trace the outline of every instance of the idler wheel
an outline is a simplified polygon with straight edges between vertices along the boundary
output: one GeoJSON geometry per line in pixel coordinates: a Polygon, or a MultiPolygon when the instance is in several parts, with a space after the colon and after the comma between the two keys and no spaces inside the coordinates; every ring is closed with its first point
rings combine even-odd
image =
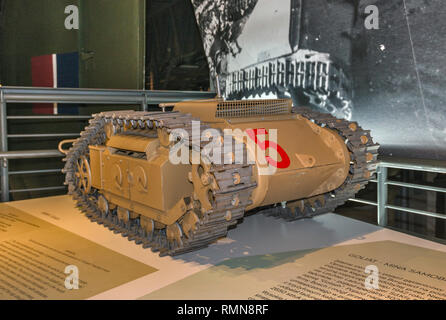
{"type": "Polygon", "coordinates": [[[155,229],[155,224],[153,220],[149,218],[144,216],[140,216],[140,225],[142,229],[143,231],[144,229],[145,235],[149,238],[151,238],[155,229]]]}
{"type": "Polygon", "coordinates": [[[175,223],[166,227],[166,233],[167,239],[172,246],[175,246],[176,243],[178,246],[182,246],[182,241],[181,236],[182,238],[183,233],[179,224],[177,223],[175,223]]]}
{"type": "Polygon", "coordinates": [[[110,207],[109,209],[109,204],[106,198],[102,195],[101,194],[98,198],[98,207],[103,217],[106,217],[109,213],[110,207]]]}
{"type": "Polygon", "coordinates": [[[117,211],[117,215],[120,222],[121,221],[127,224],[130,220],[130,214],[129,210],[126,209],[121,207],[118,207],[117,211]]]}
{"type": "Polygon", "coordinates": [[[189,211],[183,218],[182,225],[182,229],[185,235],[189,238],[191,237],[191,233],[193,233],[197,228],[200,221],[200,220],[196,213],[192,211],[189,211]]]}

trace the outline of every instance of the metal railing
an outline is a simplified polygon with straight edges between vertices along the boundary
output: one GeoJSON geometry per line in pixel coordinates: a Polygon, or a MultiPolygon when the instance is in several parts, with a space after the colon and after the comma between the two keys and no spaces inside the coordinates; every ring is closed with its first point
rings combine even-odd
{"type": "MultiPolygon", "coordinates": [[[[9,177],[13,175],[46,174],[59,173],[62,169],[31,170],[10,172],[8,161],[14,159],[39,159],[59,157],[64,157],[58,150],[36,150],[8,151],[8,139],[19,138],[24,139],[28,138],[67,137],[75,137],[80,135],[71,133],[51,134],[44,133],[40,134],[8,134],[7,120],[59,120],[63,119],[74,120],[88,120],[92,116],[78,115],[51,115],[7,116],[8,103],[68,103],[81,104],[140,105],[141,110],[148,111],[148,105],[195,99],[204,99],[214,97],[215,93],[207,92],[163,91],[129,90],[68,89],[9,87],[0,87],[0,185],[1,191],[0,200],[4,202],[9,201],[11,193],[39,191],[60,190],[65,187],[59,186],[41,188],[9,190],[9,177]]],[[[371,180],[377,184],[377,202],[360,199],[350,199],[350,201],[376,206],[379,225],[386,226],[388,219],[387,209],[390,209],[437,218],[446,219],[446,215],[442,214],[388,204],[388,185],[446,193],[446,188],[422,185],[388,180],[388,169],[392,168],[440,173],[446,173],[446,164],[433,161],[384,159],[379,162],[377,173],[377,180],[371,180]]]]}
{"type": "Polygon", "coordinates": [[[7,116],[8,104],[19,103],[67,103],[83,105],[87,104],[132,105],[139,105],[141,110],[147,111],[149,105],[187,100],[214,98],[215,93],[209,92],[183,91],[158,91],[134,90],[66,89],[15,87],[0,87],[0,183],[1,193],[0,198],[1,202],[9,201],[11,193],[58,190],[65,188],[61,186],[27,189],[10,190],[9,183],[9,176],[14,175],[45,174],[62,172],[58,169],[34,170],[10,172],[8,161],[14,159],[37,159],[57,157],[64,157],[58,150],[40,150],[8,151],[8,139],[49,138],[79,137],[79,134],[65,133],[51,134],[47,133],[37,134],[8,134],[8,120],[88,120],[92,116],[78,115],[53,115],[7,116]]]}
{"type": "Polygon", "coordinates": [[[446,219],[446,214],[439,213],[393,205],[388,203],[388,186],[397,186],[405,188],[409,188],[442,193],[446,193],[446,188],[395,181],[389,180],[388,177],[388,170],[389,168],[437,173],[446,174],[446,163],[426,160],[404,159],[383,159],[378,163],[377,180],[372,180],[370,181],[377,184],[377,202],[360,199],[349,199],[350,201],[375,206],[377,207],[377,217],[378,225],[383,226],[387,226],[388,222],[388,209],[425,216],[443,219],[446,219]]]}

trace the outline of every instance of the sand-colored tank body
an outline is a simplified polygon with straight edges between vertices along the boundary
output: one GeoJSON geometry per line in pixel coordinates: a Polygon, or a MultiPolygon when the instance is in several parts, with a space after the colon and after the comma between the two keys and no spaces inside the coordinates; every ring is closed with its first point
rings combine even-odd
{"type": "Polygon", "coordinates": [[[364,187],[376,171],[378,145],[373,142],[369,131],[361,129],[358,124],[302,108],[293,109],[291,99],[228,101],[218,99],[191,101],[160,105],[161,109],[153,112],[127,111],[104,112],[94,116],[89,125],[69,150],[60,149],[67,155],[65,169],[66,183],[78,206],[90,219],[126,236],[130,239],[163,255],[177,255],[204,247],[225,236],[229,228],[241,221],[247,211],[258,209],[268,214],[288,220],[307,218],[332,211],[364,187]]]}

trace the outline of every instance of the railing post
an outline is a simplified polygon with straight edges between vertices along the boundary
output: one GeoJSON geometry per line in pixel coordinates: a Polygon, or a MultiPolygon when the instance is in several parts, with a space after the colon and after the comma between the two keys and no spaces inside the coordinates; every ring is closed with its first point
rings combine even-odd
{"type": "MultiPolygon", "coordinates": [[[[3,90],[0,87],[0,149],[1,152],[8,152],[8,141],[7,118],[7,108],[3,90]]],[[[5,202],[9,201],[9,183],[8,160],[5,158],[0,158],[1,175],[0,180],[1,178],[1,202],[5,202]]]]}
{"type": "Polygon", "coordinates": [[[388,222],[387,210],[386,205],[387,207],[388,193],[388,187],[386,183],[387,182],[388,168],[380,164],[377,171],[377,200],[378,204],[377,209],[378,215],[377,219],[378,221],[378,225],[385,227],[388,222]]]}
{"type": "Polygon", "coordinates": [[[142,110],[140,111],[148,111],[148,101],[147,92],[144,91],[144,98],[142,104],[142,110]]]}

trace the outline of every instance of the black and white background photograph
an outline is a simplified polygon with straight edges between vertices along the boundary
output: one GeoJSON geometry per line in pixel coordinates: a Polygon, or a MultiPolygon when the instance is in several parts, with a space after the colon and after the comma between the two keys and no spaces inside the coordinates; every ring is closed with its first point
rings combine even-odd
{"type": "Polygon", "coordinates": [[[380,142],[384,153],[390,156],[442,159],[446,160],[446,106],[444,56],[445,44],[444,40],[446,9],[441,0],[262,0],[218,1],[192,0],[213,79],[218,75],[223,95],[228,99],[283,97],[292,98],[295,105],[306,105],[342,118],[359,121],[372,130],[380,142]]]}

